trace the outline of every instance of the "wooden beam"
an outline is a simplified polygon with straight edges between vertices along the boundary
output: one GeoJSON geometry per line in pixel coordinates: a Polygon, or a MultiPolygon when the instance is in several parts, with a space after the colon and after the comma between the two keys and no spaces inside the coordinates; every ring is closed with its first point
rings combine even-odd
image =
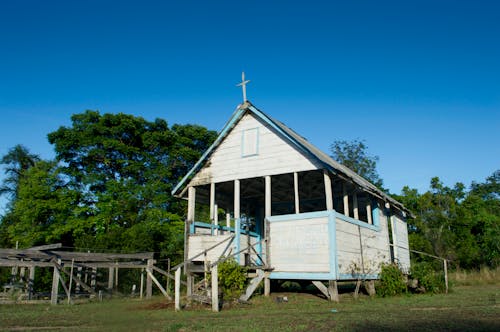
{"type": "Polygon", "coordinates": [[[317,289],[328,299],[330,299],[330,297],[328,289],[323,283],[322,281],[312,281],[313,285],[316,286],[317,289]]]}
{"type": "Polygon", "coordinates": [[[294,189],[295,207],[295,213],[298,214],[300,213],[300,207],[299,188],[299,184],[298,173],[296,172],[294,172],[294,189]]]}
{"type": "Polygon", "coordinates": [[[333,202],[333,195],[332,190],[331,179],[327,170],[323,170],[324,178],[325,194],[326,202],[326,206],[327,210],[332,210],[334,209],[333,202]]]}
{"type": "Polygon", "coordinates": [[[41,251],[46,250],[57,249],[62,247],[62,243],[57,243],[55,244],[51,244],[38,246],[27,248],[27,250],[37,250],[41,251]]]}
{"type": "Polygon", "coordinates": [[[336,280],[330,280],[328,289],[329,297],[330,301],[337,302],[341,301],[340,300],[338,291],[337,282],[336,280]]]}
{"type": "Polygon", "coordinates": [[[147,267],[146,271],[149,277],[156,285],[167,299],[171,300],[172,299],[153,274],[152,269],[148,268],[147,267]]]}
{"type": "Polygon", "coordinates": [[[112,267],[111,266],[108,270],[108,290],[112,290],[114,285],[114,279],[115,269],[112,267]]]}

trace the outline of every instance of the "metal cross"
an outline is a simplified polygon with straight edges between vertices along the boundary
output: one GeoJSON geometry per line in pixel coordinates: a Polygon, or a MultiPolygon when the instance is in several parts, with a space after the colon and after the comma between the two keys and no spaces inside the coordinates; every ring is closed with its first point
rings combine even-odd
{"type": "Polygon", "coordinates": [[[242,72],[242,82],[236,85],[242,87],[243,95],[243,102],[245,102],[247,101],[246,94],[246,84],[247,84],[251,81],[249,80],[245,80],[245,74],[246,73],[242,72]]]}

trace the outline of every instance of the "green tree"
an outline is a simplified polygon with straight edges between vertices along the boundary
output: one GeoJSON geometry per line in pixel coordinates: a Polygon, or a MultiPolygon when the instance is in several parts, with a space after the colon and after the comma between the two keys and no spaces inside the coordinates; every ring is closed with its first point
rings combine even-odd
{"type": "Polygon", "coordinates": [[[330,147],[331,157],[338,162],[352,170],[383,190],[383,182],[376,169],[376,165],[379,160],[379,156],[372,156],[368,154],[368,148],[365,141],[356,139],[352,141],[340,140],[335,141],[330,147]]]}
{"type": "Polygon", "coordinates": [[[8,195],[11,200],[15,200],[18,192],[18,185],[23,176],[23,173],[36,164],[35,163],[40,160],[39,155],[31,154],[27,148],[22,145],[17,145],[10,149],[8,153],[1,158],[0,165],[4,165],[4,172],[6,176],[0,188],[0,195],[8,195]]]}
{"type": "MultiPolygon", "coordinates": [[[[127,237],[132,234],[145,234],[145,228],[156,234],[164,234],[165,224],[178,222],[184,218],[185,204],[173,198],[170,193],[173,187],[194,164],[215,139],[216,133],[200,126],[192,125],[175,125],[170,128],[165,120],[158,119],[153,122],[146,121],[142,118],[124,114],[101,114],[95,110],[72,115],[72,127],[62,127],[48,135],[49,142],[54,144],[57,160],[63,163],[62,173],[66,175],[69,187],[79,193],[77,204],[73,206],[81,210],[76,215],[85,220],[85,231],[75,241],[75,245],[104,248],[126,248],[125,244],[135,243],[139,250],[139,244],[127,237]]],[[[155,245],[147,250],[164,250],[155,245]]],[[[177,228],[171,226],[170,230],[183,233],[177,228]]],[[[140,245],[141,251],[146,249],[140,245]]]]}

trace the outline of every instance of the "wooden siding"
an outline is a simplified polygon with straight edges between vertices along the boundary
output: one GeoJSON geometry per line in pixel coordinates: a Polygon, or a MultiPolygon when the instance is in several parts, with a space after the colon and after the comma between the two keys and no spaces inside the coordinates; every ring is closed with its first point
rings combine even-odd
{"type": "MultiPolygon", "coordinates": [[[[215,236],[207,235],[190,235],[188,243],[188,258],[191,258],[201,253],[205,250],[223,241],[232,235],[230,234],[226,234],[222,235],[215,236]]],[[[220,257],[225,248],[227,247],[228,241],[215,248],[207,252],[207,260],[211,262],[217,261],[220,257]]],[[[204,254],[193,261],[204,261],[204,254]]]]}
{"type": "Polygon", "coordinates": [[[330,249],[328,225],[328,216],[309,219],[274,222],[270,223],[270,241],[269,245],[270,259],[270,264],[274,268],[273,272],[330,272],[330,266],[329,261],[330,253],[330,249]]]}
{"type": "Polygon", "coordinates": [[[240,179],[296,172],[319,169],[320,168],[313,159],[307,157],[284,140],[270,128],[251,114],[245,114],[235,127],[218,147],[205,165],[194,177],[191,181],[190,186],[206,184],[213,182],[219,183],[236,179],[240,179]],[[243,135],[244,131],[258,128],[258,146],[256,155],[244,157],[242,153],[243,135]]]}
{"type": "MultiPolygon", "coordinates": [[[[342,217],[336,217],[336,224],[337,258],[339,275],[350,275],[354,278],[355,274],[361,274],[374,275],[380,273],[380,263],[386,263],[390,261],[390,256],[387,227],[387,219],[381,214],[379,215],[380,229],[376,230],[367,228],[342,220],[342,217]]],[[[343,279],[350,279],[344,277],[343,279]]]]}
{"type": "Polygon", "coordinates": [[[404,272],[408,272],[410,268],[410,259],[409,246],[407,226],[406,222],[399,217],[398,215],[393,216],[393,222],[394,220],[393,226],[395,229],[394,233],[396,238],[394,244],[397,248],[396,249],[396,258],[404,272]]]}

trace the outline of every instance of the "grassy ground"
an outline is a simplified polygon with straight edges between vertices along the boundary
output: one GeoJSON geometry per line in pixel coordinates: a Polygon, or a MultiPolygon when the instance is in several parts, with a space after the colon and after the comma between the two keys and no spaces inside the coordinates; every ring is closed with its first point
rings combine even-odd
{"type": "Polygon", "coordinates": [[[250,305],[236,305],[225,309],[220,313],[213,313],[206,307],[192,308],[179,313],[175,313],[172,306],[159,297],[150,301],[128,300],[115,300],[93,303],[51,306],[47,304],[25,305],[0,305],[0,331],[58,331],[62,330],[105,331],[186,331],[202,330],[233,331],[366,331],[500,331],[500,288],[498,283],[477,285],[458,285],[449,295],[417,295],[388,298],[374,298],[362,297],[356,301],[348,294],[343,295],[341,303],[330,303],[314,295],[291,293],[272,294],[271,298],[255,297],[250,305]],[[275,297],[288,295],[289,303],[276,303],[275,297]]]}

